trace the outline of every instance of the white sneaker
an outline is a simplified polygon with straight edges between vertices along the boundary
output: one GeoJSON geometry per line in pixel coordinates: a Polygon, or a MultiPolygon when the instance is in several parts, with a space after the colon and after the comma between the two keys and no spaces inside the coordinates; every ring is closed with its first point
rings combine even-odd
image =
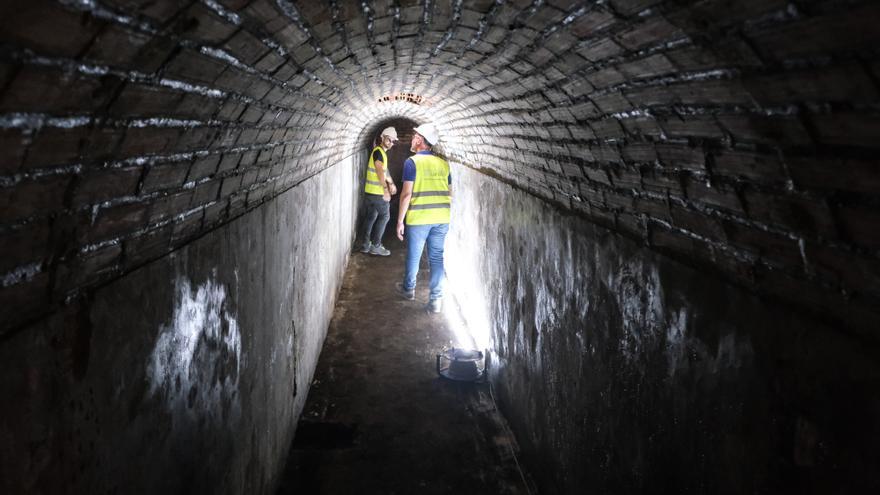
{"type": "Polygon", "coordinates": [[[370,253],[372,246],[372,245],[370,241],[366,241],[362,246],[360,250],[361,253],[366,253],[364,254],[370,253]]]}

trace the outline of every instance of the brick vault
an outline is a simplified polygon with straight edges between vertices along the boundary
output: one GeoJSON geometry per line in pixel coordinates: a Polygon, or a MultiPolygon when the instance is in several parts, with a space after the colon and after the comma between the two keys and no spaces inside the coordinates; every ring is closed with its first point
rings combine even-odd
{"type": "MultiPolygon", "coordinates": [[[[3,446],[3,478],[15,488],[53,487],[51,468],[90,486],[61,452],[80,444],[68,424],[75,415],[100,416],[111,406],[89,397],[88,376],[103,369],[94,363],[103,318],[98,307],[112,308],[110,292],[154,263],[177,263],[163,281],[189,273],[172,291],[184,295],[163,307],[195,301],[218,311],[219,320],[248,317],[244,302],[226,312],[239,273],[217,274],[227,285],[194,275],[197,255],[177,256],[192,249],[218,260],[227,255],[198,244],[222,245],[237,221],[262,214],[263,229],[246,235],[263,240],[288,227],[314,234],[323,227],[283,219],[278,204],[305,205],[314,212],[333,188],[320,182],[346,180],[341,197],[355,197],[358,176],[335,169],[363,166],[364,145],[380,124],[395,119],[437,123],[443,137],[439,149],[457,168],[541,200],[574,221],[598,226],[611,234],[804,318],[876,356],[880,316],[880,172],[876,156],[880,145],[880,5],[870,0],[613,0],[589,2],[562,0],[324,0],[4,0],[0,6],[0,333],[9,371],[4,386],[21,405],[6,408],[0,440],[16,449],[34,446],[26,466],[7,461],[21,452],[3,446]]],[[[310,248],[334,259],[320,277],[323,301],[332,301],[350,241],[357,201],[336,199],[338,238],[310,248]]],[[[822,456],[822,417],[793,414],[780,449],[822,456]]],[[[272,486],[278,471],[269,466],[261,476],[242,475],[230,485],[253,491],[272,486]]],[[[868,438],[877,439],[877,392],[855,406],[867,410],[868,438]]],[[[325,328],[329,309],[315,316],[300,299],[282,325],[306,312],[316,328],[325,328]]],[[[290,388],[307,386],[314,355],[291,371],[290,388]]],[[[170,308],[150,326],[154,343],[177,314],[170,308]]],[[[861,386],[877,385],[877,366],[861,375],[861,386]]],[[[243,247],[274,253],[270,240],[243,247]]],[[[147,348],[139,369],[153,370],[147,348]]],[[[151,290],[143,279],[125,290],[151,290]]],[[[304,347],[321,349],[317,336],[304,347]]],[[[277,293],[292,290],[279,280],[277,293]]]]}

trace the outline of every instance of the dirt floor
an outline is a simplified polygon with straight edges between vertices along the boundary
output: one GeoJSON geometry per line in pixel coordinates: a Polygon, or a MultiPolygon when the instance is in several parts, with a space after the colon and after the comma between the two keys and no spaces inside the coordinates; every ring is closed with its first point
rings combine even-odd
{"type": "Polygon", "coordinates": [[[494,405],[487,384],[455,382],[438,377],[436,370],[436,355],[452,345],[453,336],[442,314],[431,314],[423,310],[428,297],[426,264],[420,271],[415,301],[402,300],[393,287],[402,278],[404,259],[403,244],[394,238],[385,240],[393,255],[382,258],[353,252],[304,411],[298,426],[279,494],[523,494],[534,493],[518,469],[514,455],[515,445],[494,405]]]}

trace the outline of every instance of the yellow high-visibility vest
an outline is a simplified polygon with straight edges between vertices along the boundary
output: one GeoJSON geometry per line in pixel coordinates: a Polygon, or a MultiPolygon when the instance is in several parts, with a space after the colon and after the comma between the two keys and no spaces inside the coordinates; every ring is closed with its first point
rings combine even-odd
{"type": "Polygon", "coordinates": [[[449,192],[449,164],[444,160],[434,155],[422,154],[417,154],[411,157],[415,165],[416,171],[416,178],[413,185],[413,192],[406,215],[406,224],[411,225],[442,224],[450,222],[450,212],[451,198],[449,192]]]}
{"type": "Polygon", "coordinates": [[[380,195],[380,196],[384,194],[383,185],[379,179],[375,166],[373,156],[376,150],[380,152],[385,172],[387,175],[388,167],[387,154],[381,146],[376,146],[370,154],[368,166],[366,171],[365,192],[369,194],[380,195]]]}

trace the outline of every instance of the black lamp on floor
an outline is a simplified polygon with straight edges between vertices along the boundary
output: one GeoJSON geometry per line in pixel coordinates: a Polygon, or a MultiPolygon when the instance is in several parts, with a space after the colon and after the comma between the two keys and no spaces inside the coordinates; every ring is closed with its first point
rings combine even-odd
{"type": "Polygon", "coordinates": [[[484,353],[480,351],[476,350],[456,348],[453,347],[437,355],[436,366],[437,372],[440,376],[451,380],[475,382],[483,379],[486,371],[486,363],[484,353]]]}

